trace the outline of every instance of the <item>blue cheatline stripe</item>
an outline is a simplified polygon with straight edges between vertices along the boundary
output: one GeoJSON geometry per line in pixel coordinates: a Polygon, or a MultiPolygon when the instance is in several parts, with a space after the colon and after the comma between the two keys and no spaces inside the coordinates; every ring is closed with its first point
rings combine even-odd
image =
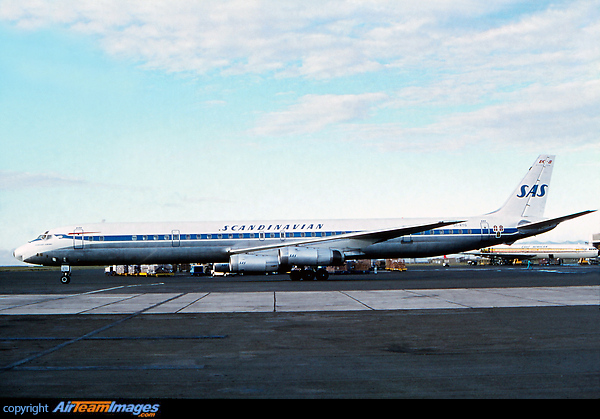
{"type": "MultiPolygon", "coordinates": [[[[146,235],[116,235],[94,236],[77,236],[77,238],[87,241],[102,242],[109,242],[138,241],[142,242],[165,241],[173,241],[173,235],[168,234],[146,235]]],[[[198,240],[220,240],[243,239],[256,239],[263,238],[258,234],[264,232],[257,232],[255,233],[231,233],[193,234],[180,234],[177,241],[198,240]]],[[[285,238],[291,238],[334,237],[338,235],[359,231],[330,231],[324,232],[286,232],[264,233],[264,239],[281,239],[280,234],[285,234],[285,238]]],[[[487,229],[469,229],[436,229],[412,234],[413,236],[428,235],[461,235],[466,236],[486,234],[492,235],[496,234],[491,227],[487,229]]],[[[503,236],[514,234],[518,232],[518,228],[505,228],[502,234],[503,236]]],[[[72,239],[75,236],[69,236],[65,234],[59,234],[58,237],[72,239]]]]}

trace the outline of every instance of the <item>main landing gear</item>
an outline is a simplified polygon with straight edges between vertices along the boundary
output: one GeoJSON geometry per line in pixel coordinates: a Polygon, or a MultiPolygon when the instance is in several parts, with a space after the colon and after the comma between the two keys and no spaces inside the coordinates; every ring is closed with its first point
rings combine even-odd
{"type": "Polygon", "coordinates": [[[70,283],[70,279],[71,269],[69,265],[61,265],[61,277],[60,282],[63,284],[68,284],[70,283]]]}
{"type": "Polygon", "coordinates": [[[292,281],[307,280],[307,281],[312,280],[320,280],[320,281],[328,279],[329,275],[328,271],[324,268],[320,268],[315,271],[311,268],[304,268],[302,269],[292,269],[290,272],[290,278],[292,281]]]}

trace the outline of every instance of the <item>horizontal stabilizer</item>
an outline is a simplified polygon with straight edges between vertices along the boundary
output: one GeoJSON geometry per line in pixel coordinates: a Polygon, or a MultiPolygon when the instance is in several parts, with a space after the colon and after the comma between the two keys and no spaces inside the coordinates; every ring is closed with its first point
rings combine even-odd
{"type": "Polygon", "coordinates": [[[555,227],[562,222],[582,216],[591,213],[595,212],[597,210],[587,210],[585,211],[561,217],[530,223],[518,226],[518,231],[540,230],[555,227]]]}

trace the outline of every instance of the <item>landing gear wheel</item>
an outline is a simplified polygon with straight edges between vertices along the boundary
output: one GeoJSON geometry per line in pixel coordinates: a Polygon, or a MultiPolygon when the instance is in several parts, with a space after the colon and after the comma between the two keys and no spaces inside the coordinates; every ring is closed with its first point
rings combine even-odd
{"type": "Polygon", "coordinates": [[[313,269],[308,268],[302,270],[302,279],[305,280],[314,280],[315,278],[315,273],[313,269]]]}
{"type": "Polygon", "coordinates": [[[71,266],[64,264],[62,265],[61,266],[61,273],[62,275],[60,280],[62,284],[66,284],[70,283],[71,266]]]}
{"type": "Polygon", "coordinates": [[[319,281],[324,281],[328,279],[329,275],[328,271],[326,269],[322,268],[321,268],[316,271],[316,279],[319,281]]]}
{"type": "Polygon", "coordinates": [[[294,269],[290,271],[290,279],[293,281],[300,281],[302,277],[302,273],[301,271],[297,269],[294,269]]]}

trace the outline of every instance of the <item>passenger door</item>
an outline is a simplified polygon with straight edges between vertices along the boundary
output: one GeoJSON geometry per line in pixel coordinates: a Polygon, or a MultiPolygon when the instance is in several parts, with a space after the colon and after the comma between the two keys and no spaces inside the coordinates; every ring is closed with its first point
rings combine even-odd
{"type": "Polygon", "coordinates": [[[83,233],[84,231],[82,227],[76,227],[74,231],[73,232],[73,248],[76,249],[83,249],[84,247],[84,238],[83,233]]]}
{"type": "Polygon", "coordinates": [[[481,241],[484,242],[489,240],[490,238],[490,230],[489,223],[485,220],[481,220],[480,226],[481,228],[481,241]]]}
{"type": "Polygon", "coordinates": [[[180,247],[180,230],[172,230],[172,247],[180,247]]]}

